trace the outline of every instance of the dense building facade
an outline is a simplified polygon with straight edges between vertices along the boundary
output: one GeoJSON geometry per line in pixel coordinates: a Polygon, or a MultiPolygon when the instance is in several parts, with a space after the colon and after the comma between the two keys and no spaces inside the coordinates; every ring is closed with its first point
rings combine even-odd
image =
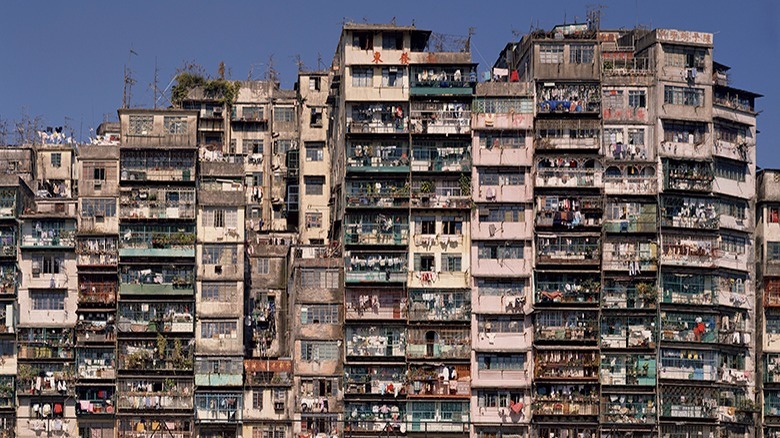
{"type": "Polygon", "coordinates": [[[39,145],[0,148],[0,393],[0,423],[6,436],[315,438],[329,436],[440,436],[578,438],[631,436],[676,438],[778,436],[780,416],[776,343],[780,242],[776,171],[756,172],[756,94],[730,86],[727,66],[712,61],[713,34],[662,29],[607,31],[578,23],[535,32],[505,46],[485,80],[479,82],[468,39],[447,38],[412,26],[345,24],[329,71],[300,71],[295,90],[284,90],[274,81],[187,80],[181,75],[172,109],[119,109],[119,123],[101,125],[99,141],[77,147],[45,132],[39,145]]]}

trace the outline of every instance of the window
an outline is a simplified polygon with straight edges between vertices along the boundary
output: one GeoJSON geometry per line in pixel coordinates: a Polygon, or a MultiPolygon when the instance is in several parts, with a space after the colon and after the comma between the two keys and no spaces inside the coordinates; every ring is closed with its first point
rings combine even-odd
{"type": "Polygon", "coordinates": [[[748,169],[746,163],[725,161],[723,160],[719,160],[715,162],[715,175],[718,177],[724,178],[740,182],[745,182],[748,169]]]}
{"type": "Polygon", "coordinates": [[[266,424],[265,425],[255,426],[252,429],[252,438],[284,438],[287,436],[286,431],[286,426],[282,425],[266,424]]]}
{"type": "Polygon", "coordinates": [[[273,153],[277,155],[283,155],[287,153],[292,147],[292,140],[286,139],[282,139],[274,141],[274,149],[273,153]]]}
{"type": "Polygon", "coordinates": [[[313,269],[302,269],[301,283],[304,288],[310,288],[334,290],[339,288],[339,270],[313,269]]]}
{"type": "Polygon", "coordinates": [[[772,261],[776,260],[780,260],[780,242],[767,242],[767,259],[772,261]]]}
{"type": "Polygon", "coordinates": [[[720,240],[720,248],[722,251],[734,253],[739,254],[745,254],[746,251],[747,241],[745,237],[733,235],[721,235],[720,240]]]}
{"type": "Polygon", "coordinates": [[[311,108],[310,113],[310,127],[322,127],[323,115],[323,108],[311,108]]]}
{"type": "Polygon", "coordinates": [[[563,63],[564,57],[564,48],[562,44],[540,44],[540,62],[543,63],[555,64],[556,63],[563,63]]]}
{"type": "Polygon", "coordinates": [[[523,331],[523,320],[521,319],[512,318],[505,316],[480,316],[478,319],[478,329],[479,333],[502,333],[521,334],[523,331]]]}
{"type": "Polygon", "coordinates": [[[328,341],[301,341],[301,360],[306,361],[334,361],[339,359],[339,348],[336,342],[328,341]]]}
{"type": "Polygon", "coordinates": [[[483,131],[479,133],[480,147],[488,149],[498,148],[509,149],[514,149],[523,148],[526,146],[525,139],[526,135],[525,131],[495,131],[491,132],[487,131],[483,131]]]}
{"type": "Polygon", "coordinates": [[[571,44],[569,48],[570,55],[569,62],[573,64],[584,64],[593,63],[594,59],[594,49],[593,45],[587,44],[571,44]]]}
{"type": "Polygon", "coordinates": [[[669,142],[673,142],[695,144],[699,144],[704,142],[704,135],[708,132],[706,123],[688,123],[680,121],[667,122],[663,122],[664,137],[664,141],[669,142]]]}
{"type": "Polygon", "coordinates": [[[187,119],[183,116],[164,116],[164,133],[171,135],[177,135],[186,134],[188,129],[187,119]]]}
{"type": "Polygon", "coordinates": [[[317,77],[310,77],[309,80],[309,90],[314,91],[320,91],[321,87],[321,78],[317,77]]]}
{"type": "Polygon", "coordinates": [[[442,217],[442,235],[461,235],[462,233],[463,223],[462,219],[454,217],[442,217]]]}
{"type": "Polygon", "coordinates": [[[325,176],[304,176],[305,190],[305,195],[322,195],[325,182],[325,176]]]}
{"type": "Polygon", "coordinates": [[[483,186],[510,185],[523,185],[525,173],[522,169],[515,171],[509,171],[487,170],[487,169],[479,173],[479,184],[483,186]]]}
{"type": "Polygon", "coordinates": [[[65,310],[65,298],[68,292],[62,291],[30,291],[30,297],[33,310],[65,310]]]}
{"type": "Polygon", "coordinates": [[[82,198],[81,217],[116,217],[116,200],[113,198],[82,198]]]}
{"type": "Polygon", "coordinates": [[[258,410],[262,410],[263,408],[263,399],[264,391],[262,390],[253,390],[252,393],[252,408],[258,410]]]}
{"type": "Polygon", "coordinates": [[[414,270],[421,272],[431,272],[435,271],[435,260],[433,254],[414,254],[414,270]]]}
{"type": "MultiPolygon", "coordinates": [[[[526,358],[526,354],[478,354],[477,356],[478,370],[510,370],[521,371],[525,369],[526,358]]],[[[486,324],[495,325],[491,321],[486,324]]],[[[488,332],[498,332],[492,329],[488,332]]]]}
{"type": "Polygon", "coordinates": [[[218,228],[231,228],[236,229],[238,224],[238,213],[236,210],[216,209],[213,208],[209,209],[204,209],[203,214],[203,222],[204,226],[218,228]]]}
{"type": "Polygon", "coordinates": [[[302,306],[300,312],[301,324],[339,324],[339,305],[335,304],[322,304],[320,305],[310,305],[302,306]]]}
{"type": "Polygon", "coordinates": [[[34,278],[39,278],[41,273],[44,274],[60,274],[62,271],[63,258],[61,256],[49,255],[38,255],[32,257],[32,274],[34,278]]]}
{"type": "Polygon", "coordinates": [[[628,134],[629,144],[640,146],[644,146],[644,128],[637,128],[635,129],[628,129],[628,134]]]}
{"type": "Polygon", "coordinates": [[[237,339],[237,323],[233,321],[214,321],[210,322],[201,322],[201,339],[223,339],[228,338],[237,339]]]}
{"type": "Polygon", "coordinates": [[[480,222],[525,222],[525,207],[516,205],[506,205],[504,206],[500,206],[480,207],[478,211],[479,211],[480,222]]]}
{"type": "Polygon", "coordinates": [[[97,167],[93,168],[93,180],[96,181],[105,181],[106,179],[106,169],[103,167],[97,167]]]}
{"type": "Polygon", "coordinates": [[[317,229],[322,228],[322,219],[323,215],[319,212],[315,212],[311,213],[306,213],[305,218],[305,225],[307,229],[311,228],[315,228],[317,229]]]}
{"type": "Polygon", "coordinates": [[[149,115],[129,115],[129,133],[133,135],[151,135],[153,128],[153,116],[149,115]]]}
{"type": "Polygon", "coordinates": [[[704,102],[704,90],[700,88],[679,87],[666,85],[664,91],[664,103],[670,104],[692,106],[703,106],[704,102]]]}
{"type": "Polygon", "coordinates": [[[434,217],[420,217],[416,219],[418,231],[417,234],[426,235],[436,235],[436,223],[434,217]]]}
{"type": "Polygon", "coordinates": [[[305,143],[305,158],[307,162],[319,162],[324,160],[324,143],[305,143]]]}
{"type": "Polygon", "coordinates": [[[364,50],[373,50],[373,40],[374,40],[372,32],[357,32],[353,32],[353,47],[357,49],[364,50]]]}
{"type": "Polygon", "coordinates": [[[290,106],[279,106],[274,108],[274,122],[286,123],[295,122],[295,117],[294,108],[290,106]]]}
{"type": "Polygon", "coordinates": [[[352,67],[352,87],[373,87],[373,67],[352,67]]]}
{"type": "Polygon", "coordinates": [[[452,254],[444,253],[441,255],[442,261],[442,271],[447,272],[458,272],[462,271],[462,254],[452,254]]]}
{"type": "Polygon", "coordinates": [[[261,172],[253,172],[251,176],[251,183],[253,187],[262,187],[263,185],[263,173],[261,172]]]}
{"type": "Polygon", "coordinates": [[[237,247],[234,245],[207,244],[202,247],[201,263],[207,265],[211,265],[232,266],[238,264],[237,253],[237,247]]]}
{"type": "Polygon", "coordinates": [[[524,259],[524,242],[516,242],[480,242],[478,245],[478,259],[485,259],[502,260],[505,259],[524,259]]]}
{"type": "Polygon", "coordinates": [[[403,34],[399,32],[382,32],[382,48],[386,50],[403,50],[403,34]]]}
{"type": "Polygon", "coordinates": [[[603,101],[602,103],[604,108],[619,109],[624,108],[625,104],[624,99],[624,90],[609,89],[603,91],[603,101]]]}
{"type": "Polygon", "coordinates": [[[62,154],[60,153],[54,153],[50,154],[51,166],[56,168],[60,168],[62,164],[62,154]]]}
{"type": "Polygon", "coordinates": [[[263,120],[264,111],[263,107],[250,106],[242,107],[242,118],[245,120],[263,120]]]}
{"type": "Polygon", "coordinates": [[[528,98],[479,98],[474,100],[472,108],[475,113],[496,113],[533,113],[534,106],[532,99],[528,98]]]}
{"type": "Polygon", "coordinates": [[[746,212],[748,207],[746,202],[741,200],[720,198],[718,201],[716,206],[718,214],[732,217],[738,220],[746,220],[746,212]]]}
{"type": "Polygon", "coordinates": [[[259,275],[268,275],[270,272],[270,259],[268,258],[258,258],[257,261],[258,268],[257,270],[259,275]]]}
{"type": "Polygon", "coordinates": [[[629,107],[634,108],[647,108],[646,101],[646,95],[645,90],[629,90],[628,95],[628,101],[629,107]]]}
{"type": "Polygon", "coordinates": [[[241,141],[244,148],[244,152],[254,154],[262,154],[264,151],[264,144],[263,140],[253,139],[245,139],[241,141]]]}
{"type": "Polygon", "coordinates": [[[201,301],[206,302],[231,302],[236,294],[236,288],[235,284],[229,283],[202,283],[201,292],[201,301]]]}
{"type": "Polygon", "coordinates": [[[382,86],[387,87],[398,87],[402,85],[402,81],[400,80],[403,76],[403,72],[396,67],[386,67],[382,69],[382,86]]]}
{"type": "Polygon", "coordinates": [[[697,48],[674,46],[664,46],[664,57],[666,66],[685,68],[694,68],[698,70],[703,70],[705,66],[705,62],[706,50],[697,48]]]}
{"type": "Polygon", "coordinates": [[[780,223],[780,207],[769,207],[768,210],[768,222],[771,223],[780,223]]]}

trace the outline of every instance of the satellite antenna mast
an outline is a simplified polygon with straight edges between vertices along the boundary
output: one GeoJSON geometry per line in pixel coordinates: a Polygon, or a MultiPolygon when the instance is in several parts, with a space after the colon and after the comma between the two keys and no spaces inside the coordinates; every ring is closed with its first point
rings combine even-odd
{"type": "Polygon", "coordinates": [[[157,58],[155,55],[155,67],[154,71],[153,90],[154,93],[153,98],[154,103],[153,104],[153,108],[157,110],[158,92],[159,92],[158,85],[158,76],[159,70],[157,62],[157,58]]]}
{"type": "Polygon", "coordinates": [[[124,78],[123,101],[122,108],[127,108],[131,105],[132,87],[137,82],[132,76],[132,72],[129,66],[132,55],[139,55],[130,47],[128,57],[128,61],[124,68],[124,78]]]}
{"type": "Polygon", "coordinates": [[[590,29],[596,31],[600,30],[600,23],[602,11],[608,7],[602,4],[591,4],[587,6],[587,21],[590,29]]]}
{"type": "Polygon", "coordinates": [[[294,57],[298,70],[299,73],[305,70],[305,66],[304,62],[303,62],[300,54],[296,54],[294,57]]]}

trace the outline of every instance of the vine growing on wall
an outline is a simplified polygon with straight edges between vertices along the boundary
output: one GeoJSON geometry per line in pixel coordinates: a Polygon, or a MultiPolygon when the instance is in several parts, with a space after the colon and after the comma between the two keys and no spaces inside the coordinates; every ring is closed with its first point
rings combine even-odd
{"type": "Polygon", "coordinates": [[[237,98],[240,87],[239,81],[230,81],[222,78],[214,79],[208,79],[199,73],[188,71],[182,71],[176,77],[176,84],[171,87],[171,102],[180,107],[182,103],[189,95],[190,91],[201,86],[205,96],[216,100],[217,102],[230,108],[237,98]]]}

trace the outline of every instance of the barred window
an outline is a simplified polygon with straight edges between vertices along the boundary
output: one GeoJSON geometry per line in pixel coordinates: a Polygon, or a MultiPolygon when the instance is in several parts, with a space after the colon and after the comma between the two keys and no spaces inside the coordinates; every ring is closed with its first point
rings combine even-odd
{"type": "Polygon", "coordinates": [[[302,286],[305,288],[314,288],[335,290],[339,288],[339,271],[335,269],[302,269],[301,273],[302,275],[302,286]]]}
{"type": "Polygon", "coordinates": [[[322,228],[322,217],[323,217],[322,213],[315,212],[313,213],[306,213],[305,218],[305,225],[307,229],[322,228]]]}
{"type": "Polygon", "coordinates": [[[573,64],[584,64],[593,63],[594,59],[594,46],[590,44],[571,44],[569,48],[570,55],[569,62],[573,64]]]}
{"type": "Polygon", "coordinates": [[[715,162],[715,174],[716,176],[740,182],[745,182],[747,173],[748,171],[747,164],[742,162],[732,162],[721,160],[715,162]]]}
{"type": "Polygon", "coordinates": [[[96,198],[92,199],[88,198],[84,198],[80,201],[82,202],[81,215],[83,217],[96,217],[100,216],[105,217],[116,217],[116,200],[112,198],[96,198]]]}
{"type": "Polygon", "coordinates": [[[462,254],[453,254],[445,253],[441,255],[442,265],[442,272],[458,272],[462,271],[462,254]]]}
{"type": "Polygon", "coordinates": [[[504,205],[502,206],[490,206],[480,207],[478,211],[479,211],[480,222],[525,222],[525,206],[519,205],[504,205]]]}
{"type": "Polygon", "coordinates": [[[153,128],[153,116],[149,115],[129,115],[129,130],[130,134],[135,135],[151,135],[153,128]]]}
{"type": "Polygon", "coordinates": [[[526,355],[521,353],[522,354],[478,354],[477,356],[478,370],[525,370],[526,355]]]}
{"type": "Polygon", "coordinates": [[[219,339],[230,338],[235,339],[238,337],[237,328],[237,323],[234,321],[220,321],[204,322],[201,323],[201,339],[219,339]]]}
{"type": "Polygon", "coordinates": [[[526,146],[525,139],[526,134],[525,131],[500,131],[490,132],[484,131],[479,133],[480,147],[483,148],[490,149],[495,148],[514,149],[523,148],[526,146]]]}
{"type": "Polygon", "coordinates": [[[666,66],[685,68],[695,68],[698,70],[703,70],[705,66],[705,60],[706,50],[697,48],[676,46],[664,46],[664,58],[666,66]]]}
{"type": "Polygon", "coordinates": [[[164,116],[164,129],[165,133],[173,135],[178,134],[186,134],[188,129],[188,123],[186,117],[182,116],[164,116]]]}
{"type": "Polygon", "coordinates": [[[541,44],[540,47],[540,63],[549,63],[553,64],[558,63],[563,63],[564,59],[564,48],[563,44],[541,44]]]}
{"type": "Polygon", "coordinates": [[[201,301],[206,302],[231,302],[236,292],[236,287],[234,283],[202,283],[201,292],[201,301]]]}
{"type": "Polygon", "coordinates": [[[65,298],[67,294],[65,291],[30,291],[30,297],[32,304],[32,310],[65,310],[65,298]]]}
{"type": "Polygon", "coordinates": [[[767,261],[773,261],[780,260],[780,242],[767,242],[767,261]]]}
{"type": "Polygon", "coordinates": [[[352,87],[373,87],[373,77],[374,69],[371,67],[351,67],[352,73],[352,87]]]}
{"type": "Polygon", "coordinates": [[[481,259],[524,259],[524,242],[480,242],[478,245],[478,258],[481,259]]]}
{"type": "Polygon", "coordinates": [[[473,108],[474,112],[479,113],[497,114],[516,113],[521,113],[528,114],[533,113],[533,102],[531,98],[479,98],[474,101],[473,108]]]}
{"type": "Polygon", "coordinates": [[[217,208],[208,208],[203,210],[203,225],[208,227],[221,228],[237,228],[238,222],[238,212],[235,210],[229,210],[217,208]]]}
{"type": "Polygon", "coordinates": [[[274,122],[279,122],[286,123],[295,121],[295,114],[294,107],[290,106],[279,106],[274,108],[274,122]]]}
{"type": "Polygon", "coordinates": [[[301,324],[339,324],[339,305],[335,304],[320,304],[318,305],[312,305],[302,306],[300,312],[301,324]]]}
{"type": "Polygon", "coordinates": [[[629,90],[628,95],[628,103],[629,107],[634,108],[646,108],[647,106],[646,98],[646,94],[645,90],[629,90]]]}
{"type": "Polygon", "coordinates": [[[664,103],[670,104],[692,106],[702,106],[704,103],[704,90],[700,88],[679,87],[666,85],[664,91],[664,103]]]}
{"type": "Polygon", "coordinates": [[[238,260],[237,247],[234,245],[203,245],[201,263],[206,264],[224,265],[228,266],[237,264],[238,260]]]}
{"type": "Polygon", "coordinates": [[[301,341],[301,360],[309,362],[310,361],[334,361],[340,358],[338,343],[331,341],[301,341]]]}

